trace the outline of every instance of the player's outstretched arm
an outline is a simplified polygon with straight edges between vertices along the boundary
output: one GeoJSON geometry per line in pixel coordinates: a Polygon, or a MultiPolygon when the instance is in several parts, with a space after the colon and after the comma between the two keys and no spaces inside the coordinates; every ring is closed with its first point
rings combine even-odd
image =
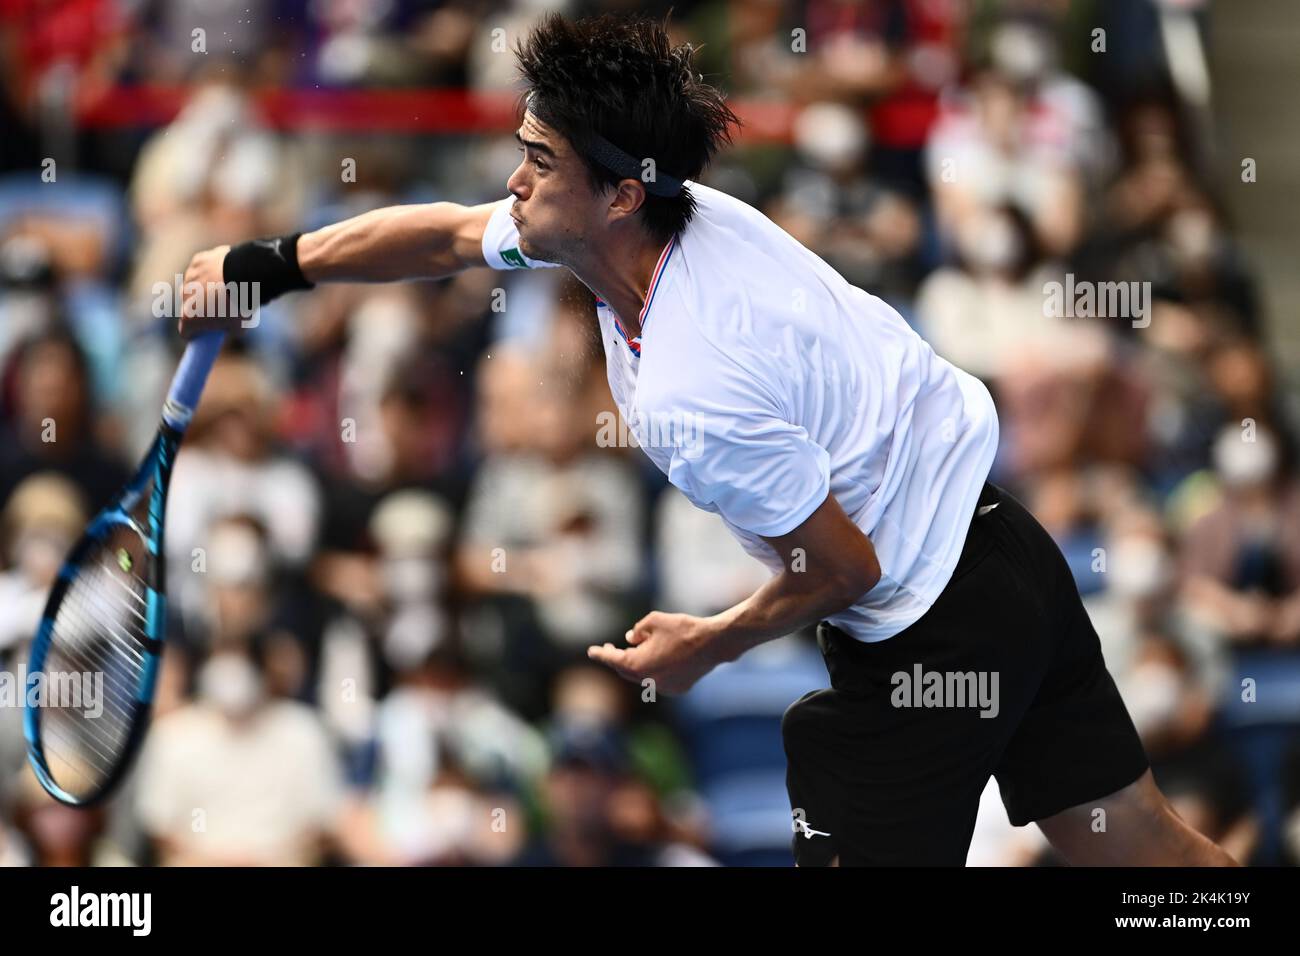
{"type": "MultiPolygon", "coordinates": [[[[482,240],[494,202],[470,207],[448,202],[385,207],[306,233],[252,240],[232,247],[224,245],[201,251],[192,258],[184,274],[183,311],[179,328],[186,337],[213,330],[237,331],[244,317],[227,308],[213,310],[207,304],[217,300],[207,290],[232,284],[255,283],[258,304],[264,304],[285,293],[310,288],[319,282],[380,282],[442,278],[471,267],[486,265],[482,251],[482,240]]],[[[239,301],[249,301],[246,291],[239,301]]]]}
{"type": "Polygon", "coordinates": [[[302,235],[297,246],[298,262],[308,282],[375,282],[443,278],[470,267],[486,265],[482,252],[483,234],[495,203],[467,206],[447,202],[386,207],[302,235]]]}

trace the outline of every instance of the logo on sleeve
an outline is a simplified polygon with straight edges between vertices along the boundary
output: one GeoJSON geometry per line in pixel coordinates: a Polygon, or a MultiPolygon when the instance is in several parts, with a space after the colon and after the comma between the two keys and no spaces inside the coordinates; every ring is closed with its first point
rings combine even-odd
{"type": "Polygon", "coordinates": [[[501,251],[501,256],[504,261],[516,268],[531,268],[517,248],[512,248],[501,251]]]}

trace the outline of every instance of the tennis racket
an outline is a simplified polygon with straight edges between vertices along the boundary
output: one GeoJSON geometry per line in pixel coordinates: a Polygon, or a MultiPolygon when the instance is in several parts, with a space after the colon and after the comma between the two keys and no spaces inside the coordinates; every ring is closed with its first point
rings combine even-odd
{"type": "Polygon", "coordinates": [[[49,596],[30,654],[24,703],[24,730],[30,763],[44,789],[59,802],[74,806],[90,806],[108,795],[123,776],[141,742],[150,712],[165,633],[164,515],[174,459],[225,335],[214,331],[190,341],[170,386],[158,433],[134,477],[113,502],[97,514],[68,555],[49,596]]]}

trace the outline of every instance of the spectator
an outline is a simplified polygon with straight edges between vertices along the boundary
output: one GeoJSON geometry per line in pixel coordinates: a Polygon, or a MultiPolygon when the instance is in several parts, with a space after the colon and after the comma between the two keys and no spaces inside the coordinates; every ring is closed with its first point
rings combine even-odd
{"type": "Polygon", "coordinates": [[[674,823],[662,814],[642,783],[628,777],[624,742],[617,732],[587,724],[557,725],[552,732],[553,762],[544,787],[546,822],[543,832],[526,847],[516,862],[525,866],[644,866],[709,865],[709,859],[674,839],[674,823]]]}
{"type": "Polygon", "coordinates": [[[276,397],[264,371],[248,356],[230,355],[221,359],[213,370],[185,444],[175,464],[167,514],[167,553],[180,609],[188,618],[198,618],[203,602],[203,578],[193,573],[193,564],[208,546],[213,523],[224,517],[248,514],[266,529],[269,568],[302,570],[317,541],[321,507],[319,489],[309,469],[275,449],[270,421],[276,397]]]}
{"type": "Polygon", "coordinates": [[[969,91],[951,94],[927,144],[926,168],[941,228],[947,237],[961,236],[966,222],[986,208],[1009,204],[1018,209],[1030,223],[1035,245],[1049,256],[1061,256],[1073,250],[1083,230],[1083,186],[1076,160],[1064,146],[1050,116],[1044,116],[1012,78],[993,69],[978,74],[969,91]]]}
{"type": "Polygon", "coordinates": [[[23,645],[34,636],[42,614],[46,598],[69,550],[81,534],[89,518],[80,491],[71,482],[55,473],[39,473],[23,480],[8,499],[0,516],[0,539],[4,547],[4,571],[0,573],[0,654],[23,645]]]}
{"type": "Polygon", "coordinates": [[[537,384],[535,365],[521,355],[495,350],[480,374],[482,435],[487,454],[471,485],[457,558],[458,574],[469,595],[505,623],[510,646],[502,650],[506,663],[519,678],[511,698],[530,716],[537,714],[542,690],[536,681],[555,671],[563,662],[581,657],[586,646],[619,630],[629,619],[633,590],[637,584],[641,534],[638,485],[628,466],[617,458],[590,449],[597,424],[572,415],[570,400],[537,384]]]}
{"type": "Polygon", "coordinates": [[[1150,758],[1157,785],[1167,794],[1176,812],[1189,824],[1223,847],[1235,860],[1251,860],[1259,837],[1259,822],[1251,811],[1247,769],[1213,721],[1214,700],[1191,670],[1188,658],[1174,642],[1154,636],[1144,641],[1135,666],[1121,689],[1150,758]]]}
{"type": "Polygon", "coordinates": [[[135,808],[154,843],[158,862],[164,865],[309,865],[321,863],[333,834],[340,805],[340,770],[333,746],[317,713],[302,704],[269,696],[262,664],[255,652],[237,645],[217,649],[198,672],[199,698],[154,723],[142,754],[135,808]]]}
{"type": "Polygon", "coordinates": [[[99,442],[85,356],[69,331],[57,327],[27,340],[14,354],[11,369],[11,417],[0,452],[0,500],[7,500],[20,481],[38,471],[54,471],[70,479],[80,490],[88,507],[97,508],[107,503],[124,486],[129,476],[116,453],[99,442]]]}
{"type": "Polygon", "coordinates": [[[1215,470],[1224,488],[1221,503],[1191,527],[1184,545],[1185,598],[1193,610],[1204,616],[1225,640],[1242,644],[1269,644],[1280,647],[1294,647],[1300,640],[1300,484],[1279,469],[1278,444],[1268,429],[1261,428],[1250,437],[1239,427],[1227,426],[1214,445],[1215,470]]]}
{"type": "Polygon", "coordinates": [[[103,839],[106,825],[106,809],[102,806],[90,808],[74,808],[51,800],[42,788],[30,767],[25,766],[19,777],[13,811],[15,829],[20,837],[19,847],[25,846],[33,865],[45,867],[78,867],[116,865],[124,862],[113,845],[103,839]]]}
{"type": "Polygon", "coordinates": [[[348,840],[362,861],[394,864],[503,862],[517,852],[525,829],[516,794],[543,772],[548,755],[541,736],[472,681],[454,647],[446,642],[420,662],[399,672],[395,688],[385,696],[376,716],[377,777],[372,794],[356,794],[348,818],[348,840]]]}

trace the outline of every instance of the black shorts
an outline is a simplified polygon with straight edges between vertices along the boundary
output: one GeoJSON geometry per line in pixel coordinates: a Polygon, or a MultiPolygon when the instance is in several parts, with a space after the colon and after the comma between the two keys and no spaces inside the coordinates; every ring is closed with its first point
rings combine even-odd
{"type": "Polygon", "coordinates": [[[841,865],[964,865],[980,798],[991,774],[996,777],[1011,822],[1017,827],[1106,796],[1136,781],[1149,766],[1143,747],[1103,659],[1099,639],[1087,615],[1068,566],[1055,542],[1019,501],[993,483],[985,483],[955,573],[933,606],[916,622],[884,642],[862,643],[823,621],[817,634],[832,686],[803,696],[786,711],[782,725],[794,827],[793,845],[798,865],[824,865],[838,854],[841,865]]]}

